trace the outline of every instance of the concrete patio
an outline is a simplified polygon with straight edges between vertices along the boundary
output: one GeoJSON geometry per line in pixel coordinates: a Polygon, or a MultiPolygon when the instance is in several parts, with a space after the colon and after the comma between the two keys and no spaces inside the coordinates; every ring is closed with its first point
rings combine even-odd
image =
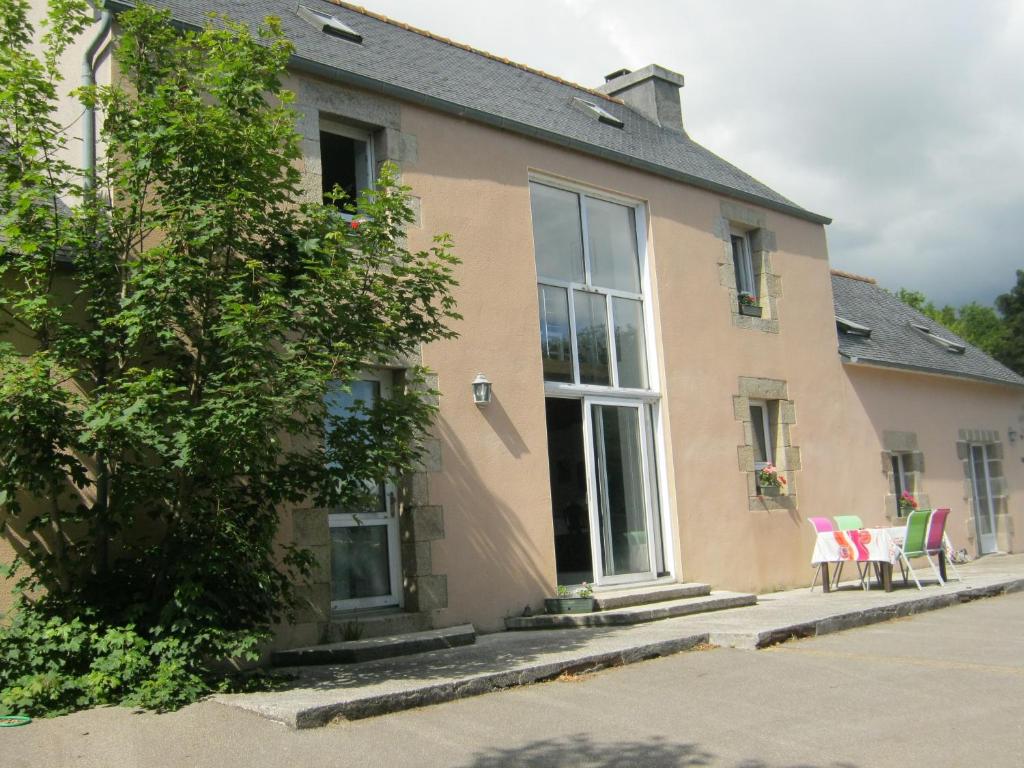
{"type": "Polygon", "coordinates": [[[863,591],[852,581],[829,594],[803,589],[760,595],[757,605],[624,627],[510,632],[481,636],[474,645],[358,664],[309,667],[294,670],[296,678],[284,691],[216,696],[214,701],[253,712],[293,728],[313,728],[338,720],[359,719],[555,678],[559,675],[627,664],[683,651],[706,644],[746,649],[762,648],[798,637],[820,635],[1024,589],[1024,555],[995,555],[958,567],[964,579],[941,587],[933,580],[922,580],[924,590],[898,585],[891,594],[877,589],[863,591]]]}

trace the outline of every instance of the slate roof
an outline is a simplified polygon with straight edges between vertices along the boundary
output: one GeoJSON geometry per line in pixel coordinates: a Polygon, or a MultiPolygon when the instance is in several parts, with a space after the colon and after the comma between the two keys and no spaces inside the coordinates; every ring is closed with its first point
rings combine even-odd
{"type": "MultiPolygon", "coordinates": [[[[327,35],[296,15],[300,0],[152,0],[155,5],[169,9],[178,23],[201,27],[212,10],[254,26],[268,15],[280,17],[285,34],[295,45],[293,68],[313,73],[566,146],[822,224],[830,223],[830,219],[802,208],[687,137],[654,124],[621,103],[593,91],[390,20],[357,7],[330,0],[301,0],[305,7],[335,16],[363,36],[360,44],[327,35]],[[594,101],[624,123],[623,129],[604,124],[571,104],[575,96],[594,101]]],[[[116,10],[131,6],[130,2],[115,0],[107,4],[116,10]]]]}
{"type": "Polygon", "coordinates": [[[837,331],[840,354],[846,358],[885,366],[987,381],[1024,387],[1024,378],[957,336],[940,324],[921,314],[875,283],[866,279],[832,271],[832,285],[836,316],[871,328],[870,338],[837,331]],[[951,351],[915,329],[914,324],[926,327],[941,338],[965,348],[962,354],[951,351]]]}

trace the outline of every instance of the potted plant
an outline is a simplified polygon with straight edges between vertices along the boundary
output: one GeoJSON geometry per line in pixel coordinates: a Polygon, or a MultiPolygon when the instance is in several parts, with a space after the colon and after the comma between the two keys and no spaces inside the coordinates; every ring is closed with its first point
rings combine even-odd
{"type": "Polygon", "coordinates": [[[786,485],[786,478],[777,467],[770,463],[758,470],[758,484],[761,495],[768,496],[779,496],[786,485]]]}
{"type": "Polygon", "coordinates": [[[738,301],[740,314],[748,316],[758,317],[762,317],[762,308],[758,303],[756,297],[752,294],[742,290],[738,295],[738,301]]]}
{"type": "Polygon", "coordinates": [[[557,597],[545,599],[545,610],[550,614],[589,613],[594,611],[593,589],[584,581],[580,586],[572,588],[561,585],[557,586],[557,597]]]}
{"type": "Polygon", "coordinates": [[[919,507],[919,503],[913,495],[907,491],[903,491],[898,501],[899,516],[902,517],[908,516],[911,512],[917,510],[919,507]]]}

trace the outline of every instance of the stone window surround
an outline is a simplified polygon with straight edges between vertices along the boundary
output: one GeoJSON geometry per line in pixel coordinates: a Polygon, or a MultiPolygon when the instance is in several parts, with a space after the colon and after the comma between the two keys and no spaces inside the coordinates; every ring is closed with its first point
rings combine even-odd
{"type": "Polygon", "coordinates": [[[1013,517],[1009,514],[1008,501],[1008,489],[1002,467],[1005,459],[1002,439],[999,431],[982,429],[962,428],[958,430],[958,440],[956,444],[957,454],[964,470],[963,497],[968,513],[966,523],[966,538],[977,553],[978,546],[970,453],[970,445],[984,444],[988,450],[997,548],[1000,551],[1012,551],[1012,541],[1014,534],[1013,517]],[[992,472],[992,463],[996,464],[997,472],[992,472]]]}
{"type": "MultiPolygon", "coordinates": [[[[401,167],[418,161],[418,147],[416,136],[401,131],[401,108],[398,102],[379,95],[345,87],[316,78],[300,77],[289,83],[296,96],[293,107],[298,116],[297,127],[301,136],[302,168],[302,189],[309,200],[319,202],[322,198],[320,132],[323,123],[349,124],[371,131],[376,175],[382,162],[391,161],[401,167]]],[[[429,502],[429,474],[441,471],[440,441],[433,437],[426,437],[420,470],[410,473],[398,487],[398,508],[404,612],[430,612],[445,609],[448,603],[446,575],[433,571],[432,542],[444,539],[444,509],[429,502]]],[[[310,585],[301,591],[306,594],[308,607],[296,621],[315,621],[320,635],[325,635],[330,614],[330,543],[326,509],[302,508],[293,511],[293,536],[296,544],[312,549],[317,563],[310,585]]],[[[396,386],[404,386],[406,369],[422,364],[422,353],[390,361],[385,367],[393,370],[396,386]]],[[[412,226],[422,227],[421,200],[413,195],[411,202],[415,218],[412,226]]],[[[437,376],[429,373],[423,385],[436,404],[437,376]]]]}
{"type": "Polygon", "coordinates": [[[796,479],[795,472],[801,469],[801,456],[799,447],[792,444],[791,427],[796,423],[794,402],[788,399],[787,382],[780,380],[751,377],[738,377],[738,394],[733,396],[734,418],[742,423],[743,433],[743,443],[737,447],[738,467],[745,475],[749,511],[796,510],[798,505],[796,479]],[[769,408],[769,419],[773,434],[775,464],[782,472],[787,482],[785,493],[778,496],[766,496],[758,493],[754,457],[754,436],[750,408],[751,399],[767,401],[769,408]]]}
{"type": "Polygon", "coordinates": [[[893,455],[902,455],[904,473],[909,489],[924,510],[932,507],[928,495],[923,492],[924,456],[920,450],[917,434],[913,432],[893,431],[883,431],[881,460],[882,471],[887,480],[887,491],[884,498],[884,517],[893,525],[901,525],[904,518],[899,516],[895,477],[892,465],[893,455]]]}
{"type": "Polygon", "coordinates": [[[782,281],[780,276],[774,272],[772,253],[777,250],[776,234],[767,228],[767,215],[762,211],[731,201],[722,201],[720,205],[721,213],[714,230],[723,244],[720,258],[718,262],[720,285],[727,289],[733,326],[757,330],[769,333],[779,333],[778,310],[778,299],[782,297],[782,281]],[[733,260],[731,238],[734,231],[744,231],[749,239],[755,279],[759,285],[759,300],[763,313],[762,317],[753,317],[740,314],[737,282],[733,260]]]}

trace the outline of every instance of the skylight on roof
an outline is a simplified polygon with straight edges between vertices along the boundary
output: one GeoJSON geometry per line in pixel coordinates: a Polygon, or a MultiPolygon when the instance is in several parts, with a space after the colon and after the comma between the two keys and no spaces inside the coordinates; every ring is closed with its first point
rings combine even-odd
{"type": "Polygon", "coordinates": [[[599,122],[621,129],[624,125],[623,121],[619,119],[595,103],[578,97],[573,97],[573,104],[576,108],[597,118],[599,122]]]}
{"type": "Polygon", "coordinates": [[[872,332],[871,328],[836,315],[835,319],[838,329],[842,332],[848,335],[870,338],[872,332]]]}
{"type": "Polygon", "coordinates": [[[341,21],[337,17],[308,8],[299,4],[296,9],[296,14],[324,33],[357,43],[362,43],[363,36],[341,21]]]}
{"type": "Polygon", "coordinates": [[[911,322],[910,326],[930,341],[941,347],[952,354],[964,354],[966,350],[966,345],[964,344],[940,337],[925,325],[911,322]]]}

